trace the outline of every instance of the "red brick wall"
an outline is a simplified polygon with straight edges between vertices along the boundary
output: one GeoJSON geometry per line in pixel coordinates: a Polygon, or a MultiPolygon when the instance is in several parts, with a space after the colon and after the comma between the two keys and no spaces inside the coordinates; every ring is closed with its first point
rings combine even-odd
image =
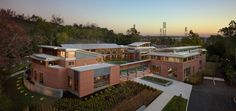
{"type": "Polygon", "coordinates": [[[82,66],[91,64],[95,64],[98,63],[97,60],[97,58],[83,58],[85,59],[76,60],[76,64],[75,62],[76,66],[82,66]]]}
{"type": "Polygon", "coordinates": [[[112,85],[119,84],[120,80],[120,66],[113,66],[112,68],[111,66],[110,79],[110,85],[112,85]]]}
{"type": "Polygon", "coordinates": [[[206,55],[204,54],[202,55],[197,58],[195,58],[195,59],[190,61],[184,62],[184,67],[182,68],[190,67],[191,65],[191,74],[197,73],[197,72],[201,71],[204,67],[206,63],[206,55]],[[202,64],[200,64],[200,59],[202,62],[202,64]],[[193,69],[194,66],[194,71],[193,69]]]}
{"type": "MultiPolygon", "coordinates": [[[[37,80],[34,82],[39,82],[39,73],[43,73],[43,85],[46,86],[54,88],[65,89],[67,89],[67,69],[65,68],[55,68],[45,67],[45,66],[34,63],[32,63],[33,71],[33,72],[36,71],[37,75],[37,80]]],[[[34,80],[34,76],[36,75],[33,75],[32,78],[33,82],[34,80]]]]}
{"type": "Polygon", "coordinates": [[[87,95],[93,93],[94,85],[93,71],[91,70],[87,71],[80,72],[79,77],[79,96],[82,97],[87,95]]]}
{"type": "Polygon", "coordinates": [[[168,68],[169,66],[174,67],[178,70],[176,72],[177,76],[177,80],[182,81],[184,80],[183,73],[183,63],[168,62],[165,61],[153,60],[151,61],[151,65],[160,65],[161,69],[160,74],[161,76],[168,77],[168,68]]]}

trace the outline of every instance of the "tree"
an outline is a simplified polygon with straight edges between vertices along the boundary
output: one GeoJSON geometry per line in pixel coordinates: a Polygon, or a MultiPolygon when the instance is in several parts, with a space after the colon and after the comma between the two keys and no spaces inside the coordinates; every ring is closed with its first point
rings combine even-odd
{"type": "Polygon", "coordinates": [[[55,24],[60,25],[64,23],[64,20],[61,18],[53,14],[52,17],[51,22],[55,24]]]}
{"type": "Polygon", "coordinates": [[[182,38],[181,45],[197,45],[202,46],[203,45],[203,41],[202,41],[197,33],[195,33],[191,30],[190,29],[188,36],[189,37],[187,37],[183,39],[182,38]]]}
{"type": "Polygon", "coordinates": [[[137,31],[135,27],[135,24],[134,27],[127,30],[127,32],[126,32],[128,36],[139,36],[140,32],[137,31]]]}
{"type": "Polygon", "coordinates": [[[69,37],[67,33],[65,32],[59,32],[59,34],[58,32],[56,36],[57,42],[57,44],[59,44],[67,42],[69,39],[69,37]]]}
{"type": "Polygon", "coordinates": [[[228,27],[225,27],[219,30],[219,32],[223,34],[223,36],[228,37],[236,37],[236,22],[233,20],[231,20],[228,27]]]}
{"type": "Polygon", "coordinates": [[[0,65],[0,69],[5,68],[9,68],[11,65],[18,64],[25,56],[30,54],[31,53],[29,49],[30,49],[31,41],[30,37],[26,34],[25,30],[21,27],[14,21],[5,21],[5,23],[1,23],[4,25],[0,25],[0,39],[1,37],[0,46],[0,65]]]}

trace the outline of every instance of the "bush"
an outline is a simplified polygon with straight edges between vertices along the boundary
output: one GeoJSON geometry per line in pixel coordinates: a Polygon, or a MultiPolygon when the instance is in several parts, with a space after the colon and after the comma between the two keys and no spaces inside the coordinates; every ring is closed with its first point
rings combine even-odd
{"type": "Polygon", "coordinates": [[[103,111],[112,110],[118,106],[119,106],[125,109],[129,107],[125,105],[129,105],[132,103],[128,104],[121,104],[125,101],[128,101],[134,97],[140,98],[136,96],[140,96],[143,91],[145,90],[147,95],[145,95],[143,94],[141,98],[149,98],[144,101],[141,99],[135,99],[138,100],[142,100],[141,102],[139,101],[135,101],[133,107],[134,105],[133,110],[143,104],[141,104],[142,103],[149,103],[155,98],[159,95],[160,95],[161,91],[147,88],[147,87],[141,84],[134,82],[130,81],[126,81],[128,82],[125,82],[115,86],[116,87],[113,86],[86,97],[88,99],[72,98],[64,98],[57,101],[54,105],[54,107],[58,110],[65,111],[63,110],[72,111],[78,110],[85,111],[95,111],[99,110],[103,111]],[[135,104],[136,102],[140,103],[140,104],[135,104]],[[152,97],[151,98],[147,97],[148,96],[152,97]]]}
{"type": "Polygon", "coordinates": [[[173,82],[165,79],[158,78],[156,77],[147,76],[140,78],[142,79],[150,82],[161,85],[166,86],[170,85],[170,84],[173,82]]]}
{"type": "Polygon", "coordinates": [[[203,75],[202,77],[202,72],[198,72],[198,73],[191,75],[185,79],[185,82],[190,84],[195,85],[202,83],[203,75]]]}

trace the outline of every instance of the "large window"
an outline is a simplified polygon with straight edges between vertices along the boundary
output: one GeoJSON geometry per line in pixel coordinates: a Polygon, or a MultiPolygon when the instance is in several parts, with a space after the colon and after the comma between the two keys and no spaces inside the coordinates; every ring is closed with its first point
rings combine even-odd
{"type": "Polygon", "coordinates": [[[66,58],[74,58],[75,56],[75,52],[73,51],[69,52],[66,52],[66,58]]]}
{"type": "Polygon", "coordinates": [[[103,76],[99,76],[94,78],[94,88],[96,88],[104,86],[109,84],[109,75],[105,75],[103,76]]]}
{"type": "Polygon", "coordinates": [[[70,66],[74,65],[74,61],[70,61],[72,62],[68,62],[69,67],[70,66]]]}
{"type": "Polygon", "coordinates": [[[78,78],[79,80],[78,75],[79,73],[75,71],[74,74],[74,90],[77,91],[78,89],[78,78]]]}
{"type": "Polygon", "coordinates": [[[65,51],[59,51],[58,54],[60,57],[65,57],[65,51]]]}
{"type": "Polygon", "coordinates": [[[72,88],[72,79],[69,75],[68,77],[68,87],[71,88],[72,88]]]}
{"type": "Polygon", "coordinates": [[[161,67],[157,65],[153,65],[151,68],[151,72],[154,74],[160,74],[161,68],[161,67]]]}
{"type": "Polygon", "coordinates": [[[38,72],[34,71],[34,80],[37,81],[37,73],[38,72]]]}
{"type": "Polygon", "coordinates": [[[188,67],[184,69],[184,73],[185,77],[188,77],[191,73],[191,67],[188,67]]]}
{"type": "Polygon", "coordinates": [[[43,78],[44,80],[43,75],[43,73],[40,73],[40,76],[39,81],[42,85],[43,83],[43,78]]]}
{"type": "Polygon", "coordinates": [[[166,69],[168,69],[168,76],[172,78],[177,78],[177,68],[170,66],[166,69]]]}

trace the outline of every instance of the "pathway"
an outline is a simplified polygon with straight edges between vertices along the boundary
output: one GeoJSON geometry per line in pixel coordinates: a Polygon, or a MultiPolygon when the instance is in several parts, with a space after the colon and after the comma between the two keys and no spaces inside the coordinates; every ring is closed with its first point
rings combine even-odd
{"type": "Polygon", "coordinates": [[[155,75],[150,75],[152,76],[169,80],[174,82],[169,86],[163,86],[146,81],[139,78],[136,78],[134,81],[144,84],[145,84],[152,87],[163,91],[163,93],[152,102],[145,110],[146,111],[161,111],[165,106],[171,99],[174,95],[179,96],[181,93],[182,95],[182,97],[188,100],[189,100],[192,88],[192,85],[187,84],[182,82],[170,79],[161,76],[155,75]]]}
{"type": "Polygon", "coordinates": [[[11,78],[20,74],[26,71],[27,70],[23,70],[16,72],[12,74],[9,76],[7,77],[10,78],[11,78]]]}

